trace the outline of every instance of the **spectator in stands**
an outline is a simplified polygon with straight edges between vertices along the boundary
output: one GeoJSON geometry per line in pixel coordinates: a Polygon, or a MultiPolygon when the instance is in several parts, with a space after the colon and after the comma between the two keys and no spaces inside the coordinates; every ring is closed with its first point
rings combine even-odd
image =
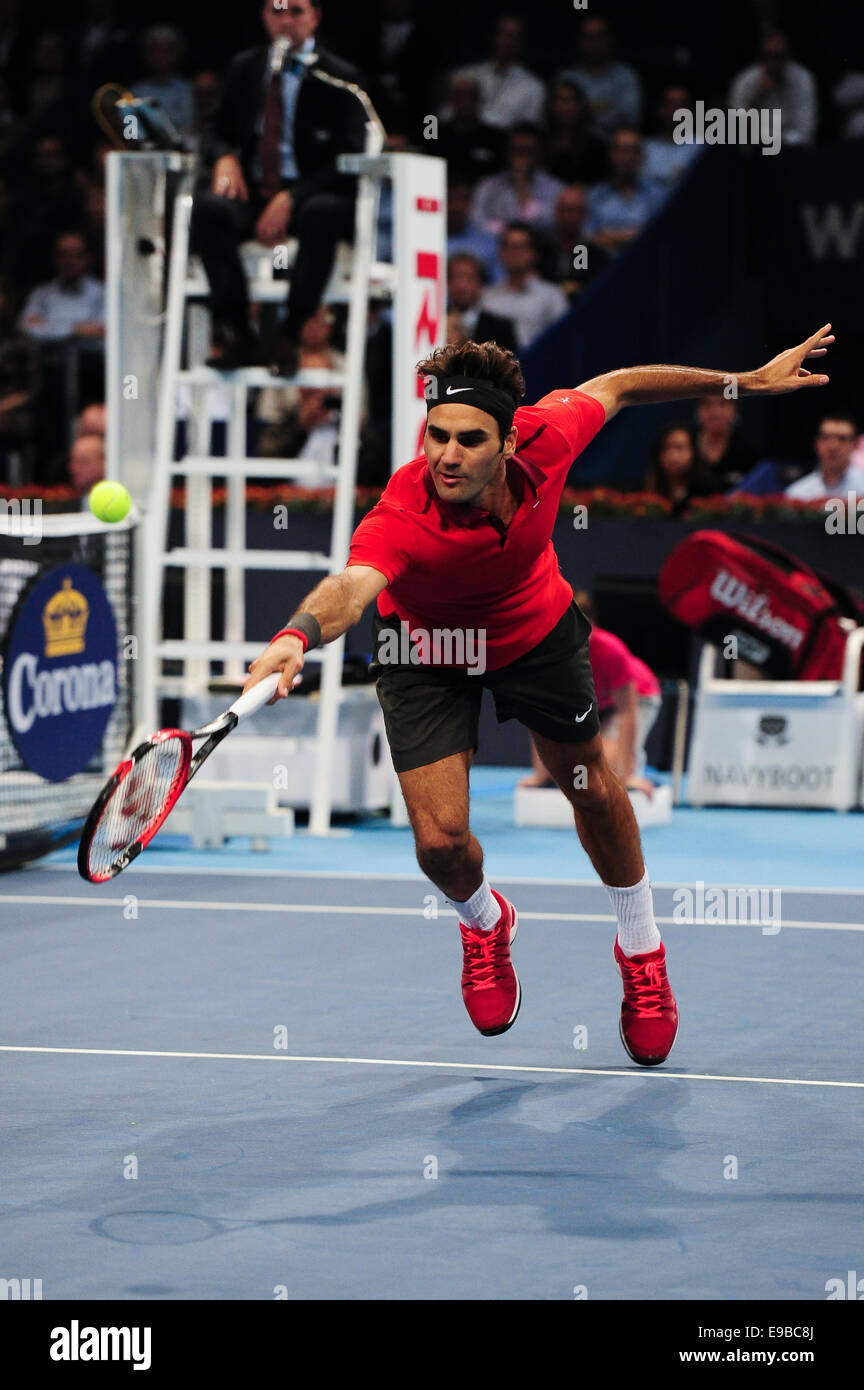
{"type": "Polygon", "coordinates": [[[36,340],[49,341],[75,337],[83,339],[102,339],[104,335],[104,284],[89,274],[90,254],[83,233],[69,232],[57,238],[55,253],[56,278],[35,288],[28,296],[19,319],[20,329],[36,340]]]}
{"type": "Polygon", "coordinates": [[[333,486],[333,477],[325,471],[336,464],[338,447],[340,396],[327,388],[300,387],[296,406],[282,418],[270,435],[262,442],[264,455],[271,450],[274,457],[298,459],[321,466],[321,472],[313,472],[302,479],[304,486],[333,486]]]}
{"type": "Polygon", "coordinates": [[[502,166],[504,155],[504,138],[502,130],[481,120],[479,113],[479,85],[476,77],[464,71],[452,74],[449,83],[448,119],[439,120],[436,142],[429,142],[429,151],[445,159],[449,166],[457,165],[470,175],[472,183],[502,166]]]}
{"type": "Polygon", "coordinates": [[[464,336],[478,342],[495,341],[500,347],[516,352],[517,342],[514,326],[510,319],[490,312],[483,304],[483,267],[479,259],[470,253],[462,252],[448,258],[448,307],[458,313],[464,336]]]}
{"type": "Polygon", "coordinates": [[[106,82],[116,82],[119,75],[130,78],[137,76],[140,68],[140,47],[135,40],[134,28],[137,13],[123,0],[85,0],[86,18],[80,45],[80,60],[83,67],[83,84],[86,91],[93,91],[106,82]]]}
{"type": "MultiPolygon", "coordinates": [[[[298,371],[318,368],[341,373],[345,367],[345,356],[333,343],[335,316],[329,305],[322,304],[303,324],[299,338],[298,371]]],[[[283,426],[296,412],[303,397],[300,387],[293,385],[266,387],[259,392],[255,412],[256,418],[266,426],[261,441],[262,453],[268,456],[280,455],[283,426]]]]}
{"type": "Polygon", "coordinates": [[[548,278],[556,283],[571,301],[582,291],[609,262],[609,255],[588,236],[585,227],[587,208],[587,190],[577,183],[563,189],[557,200],[553,243],[548,269],[548,278]]]}
{"type": "Polygon", "coordinates": [[[664,196],[662,186],[642,173],[643,151],[641,134],[633,128],[624,128],[615,132],[610,145],[610,157],[613,173],[609,180],[589,190],[586,233],[610,254],[617,254],[636,237],[662,203],[664,196]]]}
{"type": "MultiPolygon", "coordinates": [[[[578,590],[574,594],[576,602],[592,624],[588,642],[604,751],[609,762],[628,790],[641,791],[651,798],[655,786],[645,775],[647,739],[660,711],[662,702],[659,682],[649,667],[634,654],[618,636],[596,625],[596,614],[588,593],[578,590]]],[[[539,758],[532,739],[532,774],[521,780],[520,786],[539,787],[555,785],[539,758]]]]}
{"type": "Polygon", "coordinates": [[[287,305],[271,367],[275,375],[292,376],[296,369],[301,325],[317,309],[332,270],[338,240],[353,238],[356,177],[339,172],[336,165],[339,154],[364,151],[367,118],[363,103],[349,92],[307,75],[304,59],[315,53],[318,67],[343,80],[357,81],[355,69],[315,43],[322,11],[308,0],[296,0],[286,9],[279,0],[265,0],[261,16],[271,42],[236,57],[229,71],[217,119],[218,158],[214,166],[210,192],[199,193],[193,215],[193,244],[204,262],[223,351],[212,363],[227,369],[257,361],[261,350],[251,332],[246,281],[238,255],[238,245],[252,234],[266,246],[275,246],[291,236],[299,240],[287,305]],[[276,38],[288,38],[298,52],[281,71],[271,74],[276,38]]]}
{"type": "Polygon", "coordinates": [[[487,280],[491,282],[499,278],[501,271],[498,255],[499,243],[497,238],[476,226],[470,217],[474,193],[474,187],[467,173],[456,169],[450,176],[447,192],[447,250],[448,258],[462,251],[470,252],[478,257],[483,264],[487,280]]]}
{"type": "Polygon", "coordinates": [[[527,223],[511,222],[501,236],[500,258],[505,270],[505,276],[499,283],[486,289],[483,294],[483,305],[487,309],[514,322],[519,350],[529,347],[543,331],[568,311],[568,301],[558,286],[540,278],[536,270],[539,257],[539,246],[536,231],[527,223]]]}
{"type": "Polygon", "coordinates": [[[101,435],[87,434],[78,436],[74,441],[69,453],[67,482],[77,490],[82,499],[82,506],[86,504],[86,498],[91,488],[105,477],[105,454],[104,439],[101,435]]]}
{"type": "Polygon", "coordinates": [[[100,436],[104,439],[106,432],[106,407],[104,402],[94,402],[85,407],[78,415],[75,426],[75,438],[85,435],[95,435],[100,436]]]}
{"type": "MultiPolygon", "coordinates": [[[[504,14],[498,18],[492,41],[492,55],[489,60],[463,70],[474,76],[478,81],[480,92],[480,117],[485,124],[506,129],[521,121],[529,121],[538,123],[542,120],[545,95],[544,84],[518,61],[522,48],[524,33],[524,22],[520,15],[504,14]]],[[[446,109],[440,113],[442,117],[450,115],[446,109]]]]}
{"type": "Polygon", "coordinates": [[[157,25],[145,31],[143,38],[144,75],[132,84],[133,94],[137,97],[157,101],[184,140],[192,135],[195,122],[195,107],[192,84],[178,72],[183,50],[183,40],[179,30],[167,25],[157,25]]]}
{"type": "Polygon", "coordinates": [[[551,175],[567,184],[582,183],[592,184],[606,178],[610,170],[606,144],[595,132],[593,126],[593,114],[581,86],[574,80],[562,78],[552,84],[547,109],[546,168],[551,175]]]}
{"type": "Polygon", "coordinates": [[[858,433],[856,423],[851,416],[839,412],[822,418],[815,440],[815,449],[818,461],[818,467],[786,488],[786,496],[800,500],[820,500],[832,497],[845,497],[850,492],[864,498],[864,471],[853,468],[851,457],[856,445],[858,433]]]}
{"type": "Polygon", "coordinates": [[[729,107],[779,110],[782,144],[810,144],[815,137],[818,119],[818,97],[815,79],[810,71],[790,58],[788,38],[779,30],[767,29],[762,38],[759,61],[741,72],[733,79],[728,96],[729,107]]]}
{"type": "Polygon", "coordinates": [[[30,473],[35,410],[39,385],[39,362],[37,348],[28,338],[17,330],[5,283],[0,282],[0,481],[18,483],[25,480],[24,473],[30,473]]]}
{"type": "MultiPolygon", "coordinates": [[[[423,118],[431,110],[429,96],[430,62],[430,33],[435,21],[420,0],[379,0],[380,15],[374,51],[368,53],[368,66],[375,74],[369,93],[387,131],[395,127],[407,131],[413,144],[421,139],[423,118]]],[[[361,58],[356,60],[363,67],[361,58]]]]}
{"type": "Polygon", "coordinates": [[[62,99],[66,92],[67,48],[60,30],[46,30],[38,34],[32,54],[24,102],[25,114],[31,119],[55,102],[62,99]]]}
{"type": "Polygon", "coordinates": [[[576,81],[584,91],[594,115],[595,126],[601,135],[610,136],[618,128],[625,125],[639,126],[641,118],[642,92],[641,80],[635,70],[626,64],[613,61],[614,41],[607,19],[589,14],[583,18],[579,35],[579,63],[574,67],[560,71],[558,77],[576,81]]]}
{"type": "Polygon", "coordinates": [[[690,94],[685,86],[672,83],[664,88],[657,110],[658,122],[658,133],[645,139],[643,173],[646,178],[655,180],[666,189],[671,188],[701,151],[701,146],[694,144],[679,144],[674,141],[673,134],[676,128],[676,113],[690,108],[690,94]]]}
{"type": "Polygon", "coordinates": [[[696,409],[698,426],[695,438],[698,461],[714,481],[715,491],[720,492],[735,488],[757,463],[757,455],[741,436],[739,428],[739,413],[737,403],[722,396],[711,396],[699,400],[696,409]]]}
{"type": "Polygon", "coordinates": [[[472,209],[472,221],[482,229],[492,234],[500,234],[507,222],[516,220],[527,223],[541,230],[552,231],[556,201],[564,186],[561,181],[550,176],[541,166],[541,133],[539,128],[526,121],[512,126],[508,138],[506,171],[483,179],[476,188],[472,209]]]}
{"type": "Polygon", "coordinates": [[[672,516],[679,516],[693,498],[712,495],[718,491],[716,484],[698,458],[692,433],[689,427],[682,423],[666,424],[654,441],[651,459],[645,480],[645,489],[672,502],[672,516]]]}
{"type": "Polygon", "coordinates": [[[864,72],[858,70],[844,73],[842,77],[834,86],[831,93],[831,100],[837,112],[842,118],[841,137],[845,140],[864,139],[864,72]]]}
{"type": "Polygon", "coordinates": [[[37,139],[31,147],[25,174],[11,183],[9,241],[8,248],[10,269],[16,290],[29,289],[42,278],[54,252],[58,233],[80,229],[86,222],[85,201],[72,169],[68,151],[62,140],[53,134],[46,134],[37,139]]]}

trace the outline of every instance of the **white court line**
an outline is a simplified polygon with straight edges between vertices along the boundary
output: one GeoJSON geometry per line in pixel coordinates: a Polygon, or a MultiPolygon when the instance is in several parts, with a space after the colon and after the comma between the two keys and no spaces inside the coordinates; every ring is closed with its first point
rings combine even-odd
{"type": "Polygon", "coordinates": [[[650,1074],[659,1077],[697,1081],[718,1081],[734,1083],[864,1089],[864,1082],[667,1072],[653,1068],[611,1069],[567,1068],[562,1067],[397,1059],[268,1054],[246,1054],[176,1051],[78,1048],[0,1045],[0,1052],[180,1059],[231,1060],[422,1068],[591,1076],[632,1078],[638,1075],[650,1074]]]}
{"type": "MultiPolygon", "coordinates": [[[[130,896],[135,897],[137,907],[177,910],[230,912],[239,916],[245,913],[285,913],[335,915],[425,917],[425,908],[390,906],[228,902],[208,900],[169,900],[140,898],[133,894],[122,898],[0,894],[0,903],[6,903],[115,908],[124,908],[130,896]]],[[[538,921],[617,923],[617,917],[612,914],[589,913],[533,912],[520,910],[520,918],[538,921]]],[[[793,920],[786,921],[781,919],[780,928],[789,928],[864,932],[864,924],[827,921],[793,920]]],[[[740,922],[721,919],[707,921],[658,915],[655,920],[659,925],[742,926],[763,927],[761,922],[740,922]]],[[[456,914],[450,909],[443,909],[437,916],[455,918],[456,914]]]]}
{"type": "MultiPolygon", "coordinates": [[[[345,871],[285,869],[253,867],[242,868],[166,865],[143,863],[139,860],[131,871],[137,875],[181,874],[189,877],[219,875],[223,876],[404,881],[428,883],[426,876],[416,872],[387,873],[370,870],[345,871]]],[[[860,896],[864,890],[864,883],[856,888],[800,886],[780,884],[747,884],[725,882],[713,879],[700,881],[711,887],[726,888],[756,888],[781,887],[783,892],[813,895],[833,895],[860,896]]],[[[495,882],[521,884],[519,885],[601,889],[603,885],[596,877],[589,880],[495,875],[495,882]]],[[[77,871],[77,862],[71,860],[65,863],[56,862],[34,863],[23,866],[23,872],[37,872],[41,869],[64,872],[77,871]]],[[[669,882],[651,879],[651,888],[669,890],[696,886],[697,880],[669,882]]]]}

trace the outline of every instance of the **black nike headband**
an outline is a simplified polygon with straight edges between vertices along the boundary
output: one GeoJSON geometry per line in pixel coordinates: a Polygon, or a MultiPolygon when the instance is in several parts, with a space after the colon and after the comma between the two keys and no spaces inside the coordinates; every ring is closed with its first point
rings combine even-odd
{"type": "Polygon", "coordinates": [[[506,392],[494,386],[488,381],[457,375],[443,377],[427,376],[424,394],[428,411],[435,406],[451,402],[469,404],[491,415],[501,427],[502,433],[506,435],[512,425],[516,406],[512,397],[506,392]]]}

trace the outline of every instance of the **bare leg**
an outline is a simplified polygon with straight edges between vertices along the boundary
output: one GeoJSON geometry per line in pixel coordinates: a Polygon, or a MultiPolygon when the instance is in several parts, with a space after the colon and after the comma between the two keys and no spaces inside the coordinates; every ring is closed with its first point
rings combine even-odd
{"type": "Polygon", "coordinates": [[[532,773],[521,779],[518,785],[522,787],[554,787],[554,780],[548,772],[541,759],[534,740],[535,736],[529,731],[531,739],[531,745],[532,773]]]}
{"type": "Polygon", "coordinates": [[[480,887],[483,876],[483,850],[469,827],[469,770],[472,757],[470,750],[398,775],[414,836],[417,859],[422,870],[447,898],[460,902],[466,902],[480,887]]]}
{"type": "Polygon", "coordinates": [[[533,737],[543,763],[573,807],[576,827],[581,843],[603,883],[615,887],[625,887],[637,884],[645,873],[638,828],[627,792],[605,758],[600,734],[581,744],[560,744],[534,733],[533,737]]]}

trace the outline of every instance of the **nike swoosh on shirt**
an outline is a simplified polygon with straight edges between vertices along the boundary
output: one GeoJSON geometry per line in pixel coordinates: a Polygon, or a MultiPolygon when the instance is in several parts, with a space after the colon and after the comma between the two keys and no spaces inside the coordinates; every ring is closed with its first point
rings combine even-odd
{"type": "Polygon", "coordinates": [[[446,394],[455,394],[474,389],[475,388],[453,388],[447,387],[445,393],[446,394]]]}
{"type": "Polygon", "coordinates": [[[593,701],[582,715],[574,716],[574,722],[583,722],[593,708],[593,701]]]}

